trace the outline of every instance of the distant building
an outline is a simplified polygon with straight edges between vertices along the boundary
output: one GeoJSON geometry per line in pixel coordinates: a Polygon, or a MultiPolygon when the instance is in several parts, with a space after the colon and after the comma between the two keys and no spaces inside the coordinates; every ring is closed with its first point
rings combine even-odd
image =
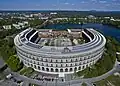
{"type": "Polygon", "coordinates": [[[28,25],[28,21],[24,21],[23,23],[24,25],[28,25]]]}
{"type": "Polygon", "coordinates": [[[88,18],[91,19],[95,19],[95,16],[91,15],[89,15],[88,18]]]}
{"type": "Polygon", "coordinates": [[[69,18],[56,18],[53,20],[67,20],[69,18]]]}
{"type": "Polygon", "coordinates": [[[17,24],[13,24],[13,28],[14,27],[17,29],[21,29],[20,25],[17,24]]]}
{"type": "Polygon", "coordinates": [[[13,25],[16,29],[20,29],[25,27],[25,26],[29,24],[27,21],[23,21],[22,23],[20,22],[17,23],[19,24],[13,24],[13,25]]]}
{"type": "Polygon", "coordinates": [[[10,29],[12,29],[11,26],[12,25],[4,25],[3,28],[7,30],[10,29]]]}
{"type": "Polygon", "coordinates": [[[110,17],[103,17],[106,19],[110,19],[110,17]]]}
{"type": "Polygon", "coordinates": [[[56,15],[57,13],[58,12],[54,12],[50,13],[50,15],[56,15]]]}
{"type": "Polygon", "coordinates": [[[50,17],[40,17],[40,19],[45,20],[46,20],[50,17]]]}

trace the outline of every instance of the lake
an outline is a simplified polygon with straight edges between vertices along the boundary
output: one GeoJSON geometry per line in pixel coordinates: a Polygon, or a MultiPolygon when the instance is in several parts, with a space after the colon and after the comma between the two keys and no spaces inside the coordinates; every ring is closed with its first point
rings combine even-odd
{"type": "MultiPolygon", "coordinates": [[[[120,41],[120,28],[118,28],[111,26],[107,25],[97,24],[87,23],[89,24],[84,24],[82,27],[85,28],[93,28],[98,30],[103,33],[103,35],[107,36],[111,36],[115,38],[120,41]]],[[[81,26],[80,24],[70,24],[67,23],[63,24],[53,24],[45,26],[44,28],[51,29],[64,30],[68,28],[74,28],[72,29],[77,28],[81,28],[81,26]]]]}

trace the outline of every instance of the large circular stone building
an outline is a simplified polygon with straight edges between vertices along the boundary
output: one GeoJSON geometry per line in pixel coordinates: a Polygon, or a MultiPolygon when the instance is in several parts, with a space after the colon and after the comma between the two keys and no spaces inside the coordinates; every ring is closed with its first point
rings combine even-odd
{"type": "Polygon", "coordinates": [[[64,77],[66,74],[70,74],[83,70],[87,67],[89,67],[97,62],[101,57],[104,51],[104,47],[106,43],[106,40],[104,36],[100,33],[93,29],[75,29],[59,30],[41,29],[37,30],[30,28],[28,29],[27,29],[17,35],[14,40],[17,52],[17,54],[20,59],[24,64],[25,66],[30,67],[39,72],[47,74],[56,74],[60,77],[64,77]]]}

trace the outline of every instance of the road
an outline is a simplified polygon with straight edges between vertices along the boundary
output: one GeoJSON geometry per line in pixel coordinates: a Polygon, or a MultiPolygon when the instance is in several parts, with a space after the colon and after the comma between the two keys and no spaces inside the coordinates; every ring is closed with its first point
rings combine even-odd
{"type": "MultiPolygon", "coordinates": [[[[17,74],[19,73],[13,72],[12,73],[14,78],[24,81],[24,85],[22,86],[28,86],[29,83],[32,83],[37,84],[43,86],[79,86],[83,83],[85,83],[89,86],[93,86],[92,83],[99,81],[106,78],[116,72],[120,71],[120,66],[118,62],[116,61],[115,65],[114,65],[113,69],[106,73],[100,76],[91,78],[83,79],[77,79],[69,81],[61,82],[57,82],[59,81],[55,82],[57,81],[50,82],[48,81],[43,81],[32,79],[22,75],[17,74]]],[[[17,86],[16,83],[13,82],[9,80],[1,80],[0,82],[0,86],[8,86],[9,83],[9,86],[17,86]]],[[[8,74],[12,72],[8,70],[7,71],[8,74]]]]}
{"type": "MultiPolygon", "coordinates": [[[[106,73],[100,76],[91,78],[83,79],[78,79],[64,82],[57,82],[57,86],[80,86],[82,82],[83,83],[84,82],[85,83],[89,86],[93,86],[92,83],[98,81],[99,81],[106,78],[116,72],[120,71],[120,66],[117,61],[115,65],[113,68],[113,69],[106,73]]],[[[26,81],[26,83],[32,83],[44,86],[56,86],[56,82],[54,80],[54,82],[40,81],[32,79],[26,77],[13,72],[14,77],[18,78],[24,81],[26,81]]]]}

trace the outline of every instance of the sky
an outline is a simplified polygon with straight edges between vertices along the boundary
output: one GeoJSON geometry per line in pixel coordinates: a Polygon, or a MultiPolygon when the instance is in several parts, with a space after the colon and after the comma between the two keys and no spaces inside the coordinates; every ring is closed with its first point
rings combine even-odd
{"type": "Polygon", "coordinates": [[[106,11],[120,11],[120,0],[0,0],[0,10],[70,10],[85,11],[91,10],[106,11]]]}

